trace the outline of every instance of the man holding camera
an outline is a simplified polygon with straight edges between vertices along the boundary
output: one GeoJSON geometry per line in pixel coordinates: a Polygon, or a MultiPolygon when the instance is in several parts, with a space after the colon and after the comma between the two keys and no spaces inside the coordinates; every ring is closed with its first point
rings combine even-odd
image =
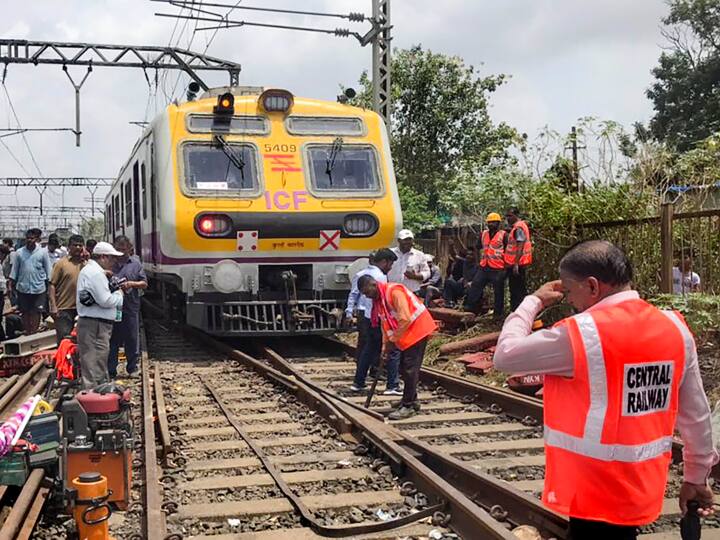
{"type": "Polygon", "coordinates": [[[122,320],[114,324],[110,344],[110,349],[108,359],[108,372],[111,379],[117,377],[118,355],[119,348],[123,345],[127,361],[126,370],[128,377],[133,377],[138,373],[140,296],[139,290],[147,288],[147,278],[140,260],[137,256],[131,255],[133,246],[129,239],[125,236],[117,236],[114,245],[115,249],[123,254],[116,261],[112,268],[114,278],[122,282],[120,286],[125,294],[122,310],[122,320]]]}
{"type": "Polygon", "coordinates": [[[90,389],[109,381],[107,362],[111,336],[114,323],[122,318],[123,293],[120,289],[112,290],[106,272],[111,270],[117,257],[122,257],[123,253],[115,250],[112,245],[106,242],[98,242],[90,259],[79,274],[77,284],[77,309],[79,318],[77,326],[77,336],[82,374],[82,384],[84,389],[90,389]]]}

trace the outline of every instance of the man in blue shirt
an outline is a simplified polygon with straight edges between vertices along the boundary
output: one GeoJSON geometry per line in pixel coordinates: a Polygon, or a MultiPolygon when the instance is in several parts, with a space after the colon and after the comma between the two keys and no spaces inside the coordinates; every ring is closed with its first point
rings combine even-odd
{"type": "Polygon", "coordinates": [[[21,313],[25,336],[38,332],[41,315],[47,308],[47,288],[52,266],[47,250],[41,248],[38,244],[42,234],[41,229],[34,228],[27,230],[25,246],[19,249],[16,253],[8,283],[9,289],[15,291],[17,306],[21,313]]]}
{"type": "Polygon", "coordinates": [[[128,377],[133,377],[138,373],[140,295],[139,290],[148,288],[147,278],[140,260],[137,256],[131,254],[134,246],[126,236],[117,236],[114,245],[115,249],[124,254],[116,260],[112,268],[114,278],[127,280],[120,286],[125,294],[122,309],[122,320],[115,322],[110,343],[110,349],[108,359],[108,373],[111,378],[117,377],[118,357],[119,347],[123,345],[127,361],[126,370],[128,377]]]}
{"type": "MultiPolygon", "coordinates": [[[[387,282],[387,274],[390,270],[397,257],[391,249],[383,248],[370,255],[368,267],[360,271],[354,276],[345,313],[346,319],[350,321],[354,320],[353,311],[357,312],[358,341],[357,348],[358,353],[356,371],[353,383],[350,389],[355,392],[362,391],[365,387],[365,382],[369,368],[379,362],[382,346],[382,332],[380,326],[373,327],[371,323],[372,307],[372,300],[361,294],[358,289],[358,279],[364,275],[369,275],[378,281],[387,282]]],[[[387,364],[387,388],[384,395],[402,395],[399,386],[399,357],[392,357],[387,364]]]]}

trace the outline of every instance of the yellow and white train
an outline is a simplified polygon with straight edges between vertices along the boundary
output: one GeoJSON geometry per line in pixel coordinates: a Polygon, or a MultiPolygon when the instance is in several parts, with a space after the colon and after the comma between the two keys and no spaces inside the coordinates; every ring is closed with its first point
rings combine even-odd
{"type": "Polygon", "coordinates": [[[350,284],[349,266],[373,250],[390,245],[401,226],[401,214],[386,128],[377,113],[339,103],[294,97],[288,90],[234,87],[207,90],[199,99],[170,105],[145,129],[106,198],[106,236],[111,239],[121,234],[129,237],[166,309],[176,311],[188,324],[216,335],[274,335],[336,331],[350,284]]]}

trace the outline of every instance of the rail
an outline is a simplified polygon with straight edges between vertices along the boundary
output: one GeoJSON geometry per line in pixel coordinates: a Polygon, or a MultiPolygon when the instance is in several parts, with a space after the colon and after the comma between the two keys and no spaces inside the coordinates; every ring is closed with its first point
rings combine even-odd
{"type": "MultiPolygon", "coordinates": [[[[299,402],[308,406],[328,422],[344,440],[365,440],[364,444],[386,456],[395,476],[402,476],[426,494],[436,521],[449,524],[456,533],[465,538],[481,538],[510,540],[514,537],[503,524],[492,517],[489,512],[479,506],[464,494],[425,465],[415,450],[404,446],[398,439],[398,434],[374,416],[358,409],[346,401],[317,390],[316,385],[311,386],[294,376],[289,376],[269,363],[251,356],[194,329],[182,326],[182,336],[196,345],[201,344],[208,345],[243,368],[252,370],[289,391],[299,402]],[[440,512],[438,504],[444,504],[445,512],[440,512]]],[[[317,533],[337,536],[344,532],[343,536],[354,533],[352,526],[343,526],[344,531],[333,531],[331,527],[316,527],[317,533]]],[[[241,433],[243,428],[237,423],[231,422],[232,428],[222,428],[224,433],[241,433]]],[[[211,387],[208,393],[214,397],[211,401],[223,407],[216,389],[211,387]]],[[[214,514],[222,509],[208,507],[207,512],[214,514]]],[[[373,530],[379,530],[388,526],[380,523],[373,530]]],[[[308,515],[302,512],[304,517],[303,522],[308,525],[308,515]]],[[[233,420],[228,410],[224,410],[226,417],[233,420]]],[[[262,460],[262,453],[255,451],[256,455],[262,460]]],[[[215,433],[217,429],[208,432],[215,433]]],[[[406,522],[396,522],[400,525],[406,522]]]]}

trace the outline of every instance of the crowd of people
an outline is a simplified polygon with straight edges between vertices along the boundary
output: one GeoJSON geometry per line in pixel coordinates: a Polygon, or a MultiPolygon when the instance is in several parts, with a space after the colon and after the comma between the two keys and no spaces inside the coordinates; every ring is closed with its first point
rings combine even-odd
{"type": "Polygon", "coordinates": [[[80,356],[83,388],[92,388],[118,376],[118,355],[120,347],[124,349],[126,360],[126,375],[131,378],[138,374],[140,291],[147,288],[147,278],[139,258],[134,254],[132,242],[125,236],[116,237],[113,244],[71,235],[65,247],[57,234],[50,234],[45,245],[41,245],[42,231],[36,228],[27,230],[23,245],[16,250],[12,239],[3,239],[0,249],[0,262],[2,269],[0,276],[0,341],[23,335],[32,335],[45,327],[45,322],[53,321],[58,346],[63,339],[71,337],[74,327],[80,356]]]}

